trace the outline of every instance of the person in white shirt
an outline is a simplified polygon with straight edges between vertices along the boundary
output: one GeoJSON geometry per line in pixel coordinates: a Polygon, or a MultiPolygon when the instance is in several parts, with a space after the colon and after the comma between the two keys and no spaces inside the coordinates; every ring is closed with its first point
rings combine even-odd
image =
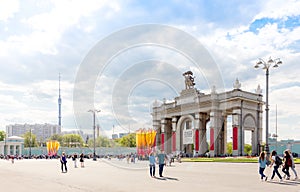
{"type": "Polygon", "coordinates": [[[273,171],[271,178],[271,182],[272,181],[276,173],[279,178],[281,183],[282,181],[282,177],[279,172],[278,170],[280,165],[279,160],[278,162],[278,158],[281,158],[277,156],[277,152],[275,150],[271,152],[271,164],[270,166],[271,168],[274,164],[273,171]]]}

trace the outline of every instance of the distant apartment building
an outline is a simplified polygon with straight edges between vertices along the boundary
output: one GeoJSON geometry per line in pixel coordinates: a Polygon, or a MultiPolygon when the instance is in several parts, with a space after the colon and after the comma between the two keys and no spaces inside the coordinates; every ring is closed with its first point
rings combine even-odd
{"type": "Polygon", "coordinates": [[[113,134],[112,135],[112,139],[116,139],[121,138],[129,134],[130,133],[121,133],[117,134],[115,133],[113,134]]]}
{"type": "Polygon", "coordinates": [[[130,133],[119,133],[119,138],[121,138],[129,134],[130,133]]]}
{"type": "Polygon", "coordinates": [[[38,143],[39,142],[44,142],[50,137],[55,134],[60,134],[61,132],[61,127],[58,125],[49,124],[45,123],[46,124],[21,124],[7,125],[6,128],[6,132],[8,137],[14,136],[18,136],[21,137],[26,133],[31,131],[32,134],[36,135],[38,143]]]}
{"type": "Polygon", "coordinates": [[[118,134],[112,134],[112,139],[118,139],[118,134]]]}

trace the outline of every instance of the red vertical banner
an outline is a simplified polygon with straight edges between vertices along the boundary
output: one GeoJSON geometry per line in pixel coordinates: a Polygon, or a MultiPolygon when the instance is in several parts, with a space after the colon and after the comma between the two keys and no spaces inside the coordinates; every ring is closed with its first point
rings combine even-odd
{"type": "Polygon", "coordinates": [[[172,151],[175,152],[176,150],[176,132],[172,132],[172,151]]]}
{"type": "Polygon", "coordinates": [[[233,150],[238,150],[238,127],[233,127],[233,150]]]}
{"type": "Polygon", "coordinates": [[[210,150],[214,150],[214,128],[210,128],[210,150]]]}
{"type": "Polygon", "coordinates": [[[199,131],[197,128],[195,131],[195,150],[198,151],[199,151],[199,131]]]}
{"type": "Polygon", "coordinates": [[[164,151],[164,133],[161,133],[161,150],[164,151]]]}

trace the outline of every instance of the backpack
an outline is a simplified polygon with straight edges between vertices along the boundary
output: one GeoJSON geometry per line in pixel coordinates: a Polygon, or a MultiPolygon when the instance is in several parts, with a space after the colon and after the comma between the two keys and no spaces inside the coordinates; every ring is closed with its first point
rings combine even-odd
{"type": "Polygon", "coordinates": [[[276,156],[275,159],[275,164],[279,166],[283,164],[282,159],[278,156],[276,156]]]}
{"type": "Polygon", "coordinates": [[[292,162],[291,158],[287,158],[287,160],[286,165],[290,167],[292,166],[292,162]]]}

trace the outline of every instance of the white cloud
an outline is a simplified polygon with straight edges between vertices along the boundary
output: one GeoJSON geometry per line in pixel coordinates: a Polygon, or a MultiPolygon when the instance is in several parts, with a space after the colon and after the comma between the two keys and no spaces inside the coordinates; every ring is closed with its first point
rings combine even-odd
{"type": "Polygon", "coordinates": [[[292,16],[299,15],[299,13],[300,1],[296,0],[287,0],[283,1],[279,0],[273,0],[271,1],[261,1],[261,5],[259,6],[260,12],[254,17],[254,21],[256,19],[267,18],[271,18],[278,19],[285,18],[288,16],[292,16]]]}
{"type": "Polygon", "coordinates": [[[14,17],[14,13],[15,15],[19,10],[19,1],[17,0],[1,0],[0,3],[0,22],[3,21],[7,21],[9,19],[14,17]]]}
{"type": "Polygon", "coordinates": [[[21,20],[22,27],[29,27],[31,32],[25,34],[19,35],[18,34],[9,36],[6,41],[0,41],[0,50],[8,50],[15,51],[17,50],[24,54],[31,54],[35,52],[45,54],[56,55],[58,51],[57,48],[61,39],[65,32],[73,27],[82,28],[83,31],[90,31],[94,28],[91,24],[90,26],[80,25],[82,18],[88,18],[92,16],[97,11],[102,11],[104,10],[100,10],[105,7],[110,7],[109,11],[104,11],[104,12],[114,13],[120,10],[120,7],[117,2],[102,1],[96,0],[87,2],[79,1],[75,1],[66,0],[62,1],[52,1],[54,6],[49,12],[45,12],[31,15],[31,16],[23,18],[21,20]]]}

